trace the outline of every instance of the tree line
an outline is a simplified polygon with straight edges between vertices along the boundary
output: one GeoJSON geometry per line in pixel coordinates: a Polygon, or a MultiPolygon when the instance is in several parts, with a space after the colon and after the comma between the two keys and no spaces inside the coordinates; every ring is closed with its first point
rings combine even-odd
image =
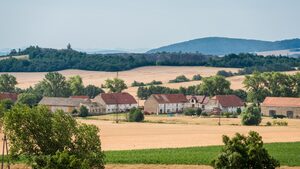
{"type": "Polygon", "coordinates": [[[230,54],[223,57],[220,57],[208,55],[204,55],[200,53],[168,53],[164,52],[158,53],[144,53],[140,54],[132,53],[106,54],[86,54],[86,53],[73,50],[69,45],[67,49],[59,49],[41,48],[37,46],[31,46],[23,50],[16,51],[16,49],[7,56],[20,55],[29,55],[29,59],[19,59],[13,58],[5,59],[0,61],[0,72],[34,72],[55,71],[67,69],[96,70],[94,71],[118,71],[127,70],[143,66],[163,65],[174,66],[204,66],[225,67],[242,68],[238,74],[250,74],[255,71],[265,72],[268,71],[286,71],[293,70],[300,65],[300,59],[296,58],[268,56],[266,57],[253,54],[230,54]]]}

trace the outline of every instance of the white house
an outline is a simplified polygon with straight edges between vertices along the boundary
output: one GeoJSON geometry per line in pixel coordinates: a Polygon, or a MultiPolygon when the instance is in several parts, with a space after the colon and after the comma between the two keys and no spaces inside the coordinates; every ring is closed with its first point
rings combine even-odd
{"type": "Polygon", "coordinates": [[[202,108],[200,109],[204,110],[206,105],[209,101],[209,97],[208,96],[200,95],[187,95],[186,97],[188,101],[187,106],[187,107],[192,108],[202,108]]]}
{"type": "Polygon", "coordinates": [[[175,113],[182,112],[184,108],[186,108],[188,100],[186,98],[183,94],[153,94],[145,101],[144,106],[144,111],[148,113],[154,114],[171,113],[175,113]]]}
{"type": "Polygon", "coordinates": [[[102,93],[94,98],[93,101],[99,103],[103,108],[103,113],[104,113],[125,112],[133,108],[137,108],[138,106],[137,102],[133,96],[128,93],[124,93],[126,92],[122,93],[102,93]]]}
{"type": "Polygon", "coordinates": [[[242,111],[244,107],[244,103],[240,98],[235,95],[217,95],[210,99],[206,105],[205,111],[208,112],[220,111],[223,112],[236,113],[238,108],[240,108],[242,111]]]}

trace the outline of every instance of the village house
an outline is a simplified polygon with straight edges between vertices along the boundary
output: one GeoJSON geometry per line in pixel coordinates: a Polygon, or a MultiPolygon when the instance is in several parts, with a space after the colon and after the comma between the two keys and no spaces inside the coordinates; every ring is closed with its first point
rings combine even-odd
{"type": "Polygon", "coordinates": [[[266,97],[264,101],[261,105],[261,110],[262,114],[268,116],[283,115],[289,118],[300,118],[300,98],[284,97],[266,97]]]}
{"type": "Polygon", "coordinates": [[[124,112],[128,111],[133,108],[138,108],[138,106],[137,102],[133,96],[128,93],[124,92],[125,93],[102,93],[97,96],[93,99],[93,101],[101,105],[103,109],[102,112],[103,113],[107,113],[124,112]]]}
{"type": "Polygon", "coordinates": [[[205,105],[209,102],[209,97],[202,95],[187,95],[186,97],[188,101],[187,106],[187,107],[192,108],[201,108],[203,110],[205,109],[205,105]]]}
{"type": "Polygon", "coordinates": [[[86,99],[78,98],[72,98],[54,97],[43,97],[41,101],[39,103],[40,105],[44,105],[48,107],[52,112],[55,112],[57,110],[63,110],[64,112],[71,113],[75,110],[73,109],[79,110],[81,102],[82,103],[83,103],[87,101],[86,99]]]}
{"type": "Polygon", "coordinates": [[[182,94],[153,94],[145,101],[144,106],[144,112],[154,114],[171,113],[175,113],[182,112],[186,106],[186,105],[188,101],[186,97],[182,94]]]}
{"type": "Polygon", "coordinates": [[[207,105],[206,103],[205,111],[209,113],[214,113],[219,114],[217,113],[223,112],[236,113],[238,109],[239,109],[243,110],[244,106],[244,103],[240,98],[235,95],[216,95],[208,101],[207,105]]]}
{"type": "Polygon", "coordinates": [[[16,102],[18,98],[18,94],[14,93],[13,93],[4,92],[0,93],[0,101],[3,100],[8,99],[14,102],[16,102]]]}

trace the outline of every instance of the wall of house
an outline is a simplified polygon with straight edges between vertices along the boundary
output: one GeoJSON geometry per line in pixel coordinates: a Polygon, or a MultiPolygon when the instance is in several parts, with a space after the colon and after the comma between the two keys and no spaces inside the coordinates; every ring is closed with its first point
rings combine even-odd
{"type": "Polygon", "coordinates": [[[288,111],[293,113],[293,117],[291,118],[300,118],[300,107],[277,107],[265,106],[261,106],[261,110],[262,114],[266,116],[270,116],[270,111],[275,111],[276,115],[282,115],[286,116],[288,115],[288,111]]]}
{"type": "Polygon", "coordinates": [[[206,105],[205,104],[205,108],[204,111],[209,113],[210,112],[215,108],[221,108],[221,107],[218,102],[217,100],[211,99],[210,99],[206,105]]]}
{"type": "Polygon", "coordinates": [[[238,108],[240,108],[243,112],[244,107],[225,107],[220,109],[222,109],[222,113],[223,112],[236,113],[238,108]]]}
{"type": "Polygon", "coordinates": [[[53,112],[57,111],[58,110],[64,110],[62,111],[69,113],[73,113],[71,112],[75,109],[80,109],[78,107],[66,106],[49,106],[50,110],[53,112]]]}
{"type": "Polygon", "coordinates": [[[156,100],[151,96],[145,101],[144,106],[144,110],[145,112],[157,114],[159,111],[159,106],[156,100]]]}
{"type": "Polygon", "coordinates": [[[182,112],[185,107],[186,109],[187,105],[186,103],[166,103],[164,104],[159,104],[158,108],[158,112],[161,113],[171,113],[171,112],[173,113],[182,112]]]}
{"type": "Polygon", "coordinates": [[[138,104],[117,104],[119,105],[115,104],[109,104],[111,105],[106,105],[106,113],[109,113],[118,112],[116,111],[121,112],[125,112],[133,108],[138,108],[138,104]]]}

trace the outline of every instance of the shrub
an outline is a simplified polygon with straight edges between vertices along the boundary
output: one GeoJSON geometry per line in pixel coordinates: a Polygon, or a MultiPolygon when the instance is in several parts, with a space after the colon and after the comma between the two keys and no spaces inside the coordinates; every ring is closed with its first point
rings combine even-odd
{"type": "Polygon", "coordinates": [[[272,124],[272,123],[268,121],[266,124],[266,126],[271,126],[272,124]]]}
{"type": "Polygon", "coordinates": [[[191,81],[185,76],[183,75],[179,75],[181,76],[177,76],[174,80],[169,80],[169,83],[178,83],[191,81]]]}
{"type": "Polygon", "coordinates": [[[202,76],[199,74],[195,75],[192,77],[193,82],[194,81],[197,81],[202,79],[202,76]]]}
{"type": "Polygon", "coordinates": [[[88,113],[88,109],[84,106],[81,106],[79,112],[79,116],[82,117],[87,117],[89,112],[88,113]]]}
{"type": "Polygon", "coordinates": [[[249,131],[249,136],[245,136],[238,133],[231,139],[227,136],[223,136],[223,142],[225,145],[220,153],[216,159],[212,161],[212,166],[216,169],[251,169],[249,168],[256,169],[274,169],[280,166],[279,161],[270,156],[267,150],[263,147],[263,143],[262,138],[257,132],[249,131]]]}
{"type": "Polygon", "coordinates": [[[202,110],[203,109],[199,108],[197,109],[196,110],[196,115],[199,116],[202,114],[202,110]]]}
{"type": "Polygon", "coordinates": [[[183,113],[185,114],[183,115],[190,116],[196,115],[196,110],[191,108],[187,109],[185,109],[183,113]]]}
{"type": "Polygon", "coordinates": [[[236,111],[239,116],[242,112],[241,108],[237,108],[237,111],[236,111]]]}
{"type": "Polygon", "coordinates": [[[205,112],[203,112],[202,111],[201,116],[205,117],[209,115],[205,112]]]}
{"type": "Polygon", "coordinates": [[[227,118],[229,118],[231,114],[232,113],[226,112],[222,114],[227,118]]]}
{"type": "Polygon", "coordinates": [[[253,105],[249,106],[248,106],[242,114],[242,124],[245,125],[258,125],[260,124],[262,119],[261,120],[261,116],[260,109],[259,108],[253,105]]]}
{"type": "Polygon", "coordinates": [[[141,86],[145,86],[145,83],[141,82],[134,81],[131,85],[132,87],[141,86]]]}
{"type": "Polygon", "coordinates": [[[217,76],[218,75],[226,77],[234,76],[234,74],[230,71],[228,72],[224,70],[221,70],[217,72],[217,76]]]}
{"type": "Polygon", "coordinates": [[[136,108],[132,108],[129,113],[129,122],[142,122],[144,119],[144,115],[140,109],[136,108]]]}
{"type": "Polygon", "coordinates": [[[162,81],[158,81],[154,80],[149,83],[146,84],[148,85],[158,85],[162,84],[162,81]]]}
{"type": "Polygon", "coordinates": [[[284,121],[275,121],[277,120],[273,121],[273,125],[282,126],[288,126],[288,122],[284,121]]]}

